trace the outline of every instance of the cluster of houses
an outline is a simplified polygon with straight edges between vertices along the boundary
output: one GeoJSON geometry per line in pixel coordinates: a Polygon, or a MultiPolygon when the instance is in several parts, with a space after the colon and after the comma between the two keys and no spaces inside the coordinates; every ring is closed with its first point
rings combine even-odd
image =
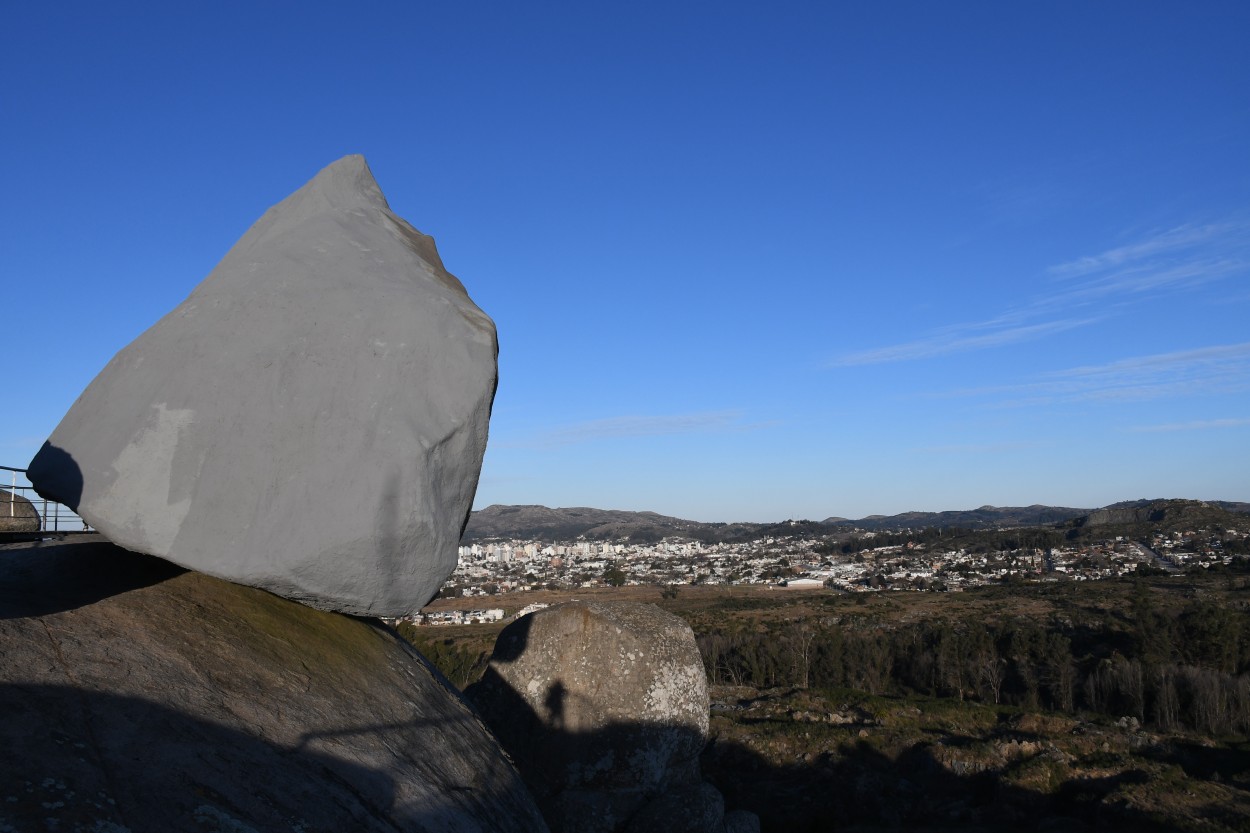
{"type": "MultiPolygon", "coordinates": [[[[588,541],[549,543],[526,541],[499,541],[461,546],[459,563],[443,594],[461,597],[490,596],[520,590],[592,587],[614,584],[673,586],[708,584],[765,585],[781,590],[832,588],[852,593],[892,590],[956,590],[1015,578],[1048,581],[1105,579],[1137,571],[1140,564],[1174,573],[1194,564],[1205,567],[1230,560],[1220,549],[1220,538],[1203,530],[1159,536],[1142,542],[1120,538],[1079,546],[977,553],[929,547],[913,543],[864,549],[852,554],[832,553],[821,539],[768,537],[746,543],[708,544],[685,540],[668,540],[654,544],[588,541]]],[[[499,609],[423,613],[427,624],[487,622],[503,617],[499,609]]],[[[859,532],[860,539],[872,539],[873,532],[859,532]]]]}
{"type": "Polygon", "coordinates": [[[420,625],[452,625],[481,624],[502,621],[505,617],[505,610],[498,608],[488,609],[456,610],[439,610],[423,611],[417,614],[397,619],[393,622],[405,621],[420,625]]]}
{"type": "MultiPolygon", "coordinates": [[[[1195,567],[1206,569],[1218,564],[1228,564],[1233,557],[1228,553],[1224,537],[1211,534],[1205,530],[1199,530],[1164,534],[1157,534],[1151,538],[1150,548],[1157,554],[1164,565],[1176,570],[1182,570],[1195,567]]],[[[1247,538],[1233,531],[1224,531],[1224,536],[1247,538]]]]}
{"type": "MultiPolygon", "coordinates": [[[[488,609],[458,610],[424,610],[415,614],[387,621],[394,625],[400,622],[408,622],[418,625],[452,625],[483,624],[503,621],[507,616],[502,608],[490,608],[488,609]]],[[[512,618],[518,618],[548,607],[546,603],[534,603],[524,607],[514,614],[512,618]]]]}

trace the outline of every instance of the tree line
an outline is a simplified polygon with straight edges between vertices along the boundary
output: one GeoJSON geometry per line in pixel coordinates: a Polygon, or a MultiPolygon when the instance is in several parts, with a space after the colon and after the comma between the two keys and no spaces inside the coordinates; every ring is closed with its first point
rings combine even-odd
{"type": "Polygon", "coordinates": [[[1064,534],[1056,529],[1037,527],[1003,530],[988,529],[980,530],[957,527],[929,527],[914,532],[878,532],[870,536],[852,535],[844,539],[830,540],[818,545],[814,548],[817,553],[851,555],[876,548],[904,546],[908,544],[948,550],[964,550],[971,553],[1007,552],[1025,549],[1043,550],[1063,546],[1064,534]]]}
{"type": "Polygon", "coordinates": [[[773,687],[849,688],[879,694],[949,697],[1075,714],[1084,711],[1129,718],[1160,730],[1190,729],[1214,735],[1250,733],[1250,615],[1214,600],[1197,598],[1178,610],[1156,606],[1148,589],[1139,586],[1125,615],[1075,624],[1061,616],[1044,622],[1009,615],[989,624],[980,619],[941,619],[894,625],[880,622],[835,622],[829,618],[809,617],[755,629],[722,625],[696,634],[710,683],[773,687]]]}

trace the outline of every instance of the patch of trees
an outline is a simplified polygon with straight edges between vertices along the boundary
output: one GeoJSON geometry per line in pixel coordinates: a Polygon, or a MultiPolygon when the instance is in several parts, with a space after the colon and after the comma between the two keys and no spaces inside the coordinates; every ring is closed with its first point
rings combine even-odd
{"type": "Polygon", "coordinates": [[[489,656],[484,652],[474,652],[458,645],[451,639],[426,635],[430,632],[407,622],[400,622],[396,629],[400,636],[410,643],[446,677],[457,688],[462,690],[468,685],[480,678],[489,660],[489,656]]]}
{"type": "Polygon", "coordinates": [[[624,585],[627,580],[627,574],[614,563],[605,568],[603,575],[603,580],[605,584],[614,587],[619,587],[624,585]]]}
{"type": "Polygon", "coordinates": [[[837,553],[848,555],[883,547],[894,547],[912,544],[945,550],[964,550],[971,553],[1003,552],[1024,549],[1047,549],[1061,546],[1064,541],[1063,533],[1055,529],[1038,527],[1004,530],[978,530],[956,527],[931,527],[919,531],[906,533],[890,532],[877,533],[871,536],[851,536],[844,540],[831,540],[817,546],[815,550],[821,554],[837,553]]]}
{"type": "Polygon", "coordinates": [[[1134,593],[1127,629],[1121,616],[1075,623],[1061,617],[1046,623],[1023,617],[1005,617],[991,624],[976,619],[932,620],[888,627],[859,616],[844,624],[813,617],[748,629],[721,625],[696,635],[710,683],[765,688],[783,686],[856,689],[875,694],[923,694],[1071,713],[1086,711],[1133,719],[1160,730],[1189,729],[1211,734],[1250,734],[1250,615],[1210,600],[1194,600],[1177,611],[1158,608],[1147,590],[1134,593]]]}

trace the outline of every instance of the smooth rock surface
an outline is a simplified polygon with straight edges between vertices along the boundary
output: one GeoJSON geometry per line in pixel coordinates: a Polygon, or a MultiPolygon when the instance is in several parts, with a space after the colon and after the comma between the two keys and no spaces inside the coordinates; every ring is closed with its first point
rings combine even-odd
{"type": "Polygon", "coordinates": [[[493,322],[473,304],[459,281],[444,269],[432,240],[391,212],[362,156],[348,156],[324,169],[311,182],[263,215],[186,300],[120,352],[85,390],[30,465],[28,475],[39,493],[71,506],[112,542],[212,575],[257,587],[325,609],[377,616],[409,614],[432,598],[456,565],[456,548],[476,490],[496,380],[497,343],[493,322]]]}
{"type": "Polygon", "coordinates": [[[128,553],[106,543],[79,543],[0,550],[0,812],[0,830],[106,831],[110,833],[187,831],[355,831],[362,833],[409,831],[545,831],[545,825],[517,773],[468,705],[395,633],[369,621],[311,609],[261,591],[184,571],[159,559],[128,553]]]}
{"type": "Polygon", "coordinates": [[[700,781],[698,758],[707,737],[709,705],[704,668],[693,634],[685,622],[653,605],[621,602],[571,602],[525,616],[502,630],[483,679],[465,691],[514,759],[554,831],[620,830],[643,805],[669,790],[697,787],[700,781]]]}

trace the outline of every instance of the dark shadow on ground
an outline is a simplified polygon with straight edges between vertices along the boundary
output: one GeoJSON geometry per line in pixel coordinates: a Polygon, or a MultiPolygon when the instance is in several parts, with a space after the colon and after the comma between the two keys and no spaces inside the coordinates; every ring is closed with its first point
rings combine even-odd
{"type": "Polygon", "coordinates": [[[0,549],[0,619],[39,616],[76,609],[128,591],[157,584],[185,572],[183,568],[158,558],[134,553],[97,538],[70,542],[40,542],[0,549]]]}
{"type": "Polygon", "coordinates": [[[0,684],[0,746],[5,752],[0,758],[0,818],[6,830],[128,830],[134,833],[205,830],[385,831],[441,829],[456,810],[454,796],[432,799],[421,809],[395,807],[396,786],[390,775],[336,756],[283,746],[141,699],[89,691],[69,686],[0,684]]]}
{"type": "MultiPolygon", "coordinates": [[[[750,810],[760,816],[763,833],[816,833],[820,831],[960,831],[964,833],[1024,833],[1028,831],[1135,831],[1139,833],[1171,833],[1177,826],[1131,807],[1111,795],[1122,785],[1148,783],[1148,774],[1132,767],[1104,777],[1070,780],[1052,790],[1031,790],[1005,782],[1002,771],[977,771],[975,766],[958,775],[939,755],[940,745],[923,740],[896,757],[888,757],[864,739],[844,743],[812,760],[777,766],[751,747],[735,742],[711,742],[702,754],[703,775],[724,793],[728,806],[750,810]]],[[[1019,761],[1012,766],[1046,767],[1045,761],[1019,761]]],[[[1212,806],[1207,812],[1219,813],[1223,810],[1212,806]]]]}
{"type": "Polygon", "coordinates": [[[1230,784],[1240,788],[1250,790],[1250,743],[1243,742],[1234,746],[1215,747],[1191,741],[1170,743],[1165,746],[1156,746],[1145,749],[1141,754],[1152,760],[1180,766],[1187,776],[1204,780],[1213,780],[1230,784]]]}

